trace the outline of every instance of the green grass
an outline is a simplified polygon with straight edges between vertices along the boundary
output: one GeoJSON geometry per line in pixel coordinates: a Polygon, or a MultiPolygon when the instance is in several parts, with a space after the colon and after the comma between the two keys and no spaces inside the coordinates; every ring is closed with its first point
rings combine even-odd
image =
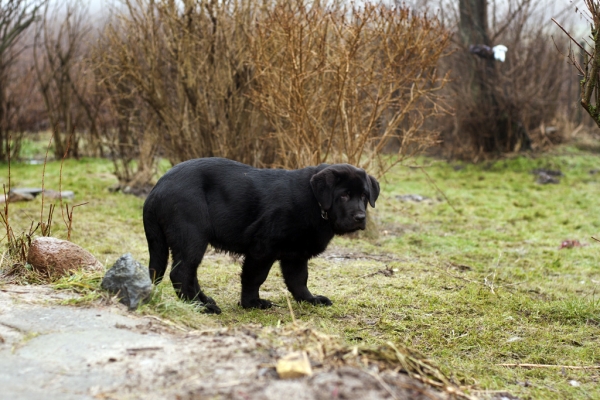
{"type": "MultiPolygon", "coordinates": [[[[382,193],[371,215],[377,223],[376,238],[367,239],[335,238],[326,256],[311,260],[309,286],[313,293],[326,295],[334,301],[333,307],[316,307],[293,303],[295,317],[324,332],[339,335],[346,343],[379,344],[389,341],[410,346],[433,358],[447,373],[484,394],[502,389],[523,398],[600,398],[600,370],[534,369],[499,367],[502,362],[583,366],[600,364],[600,244],[590,238],[600,232],[600,174],[589,174],[590,169],[600,168],[599,156],[566,146],[547,156],[520,157],[479,165],[450,164],[429,159],[418,160],[437,187],[431,185],[422,169],[398,166],[382,180],[382,193]],[[530,170],[540,168],[560,169],[565,174],[559,185],[538,185],[530,170]],[[396,195],[418,194],[430,197],[432,201],[420,203],[401,202],[396,195]],[[585,246],[558,250],[564,239],[577,239],[585,246]],[[391,277],[376,272],[391,268],[391,277]],[[580,383],[577,388],[569,384],[572,379],[580,383]],[[437,189],[447,196],[450,205],[437,189]]],[[[75,209],[72,240],[90,251],[108,267],[125,251],[147,264],[148,257],[141,219],[142,199],[107,191],[117,180],[111,175],[112,165],[105,160],[66,161],[63,170],[63,190],[75,190],[76,198],[72,204],[89,203],[75,209]]],[[[167,281],[157,287],[149,304],[141,307],[137,312],[154,314],[199,329],[250,324],[273,326],[291,321],[279,268],[273,268],[261,294],[280,306],[266,311],[246,311],[237,306],[240,288],[239,279],[240,266],[227,256],[209,253],[198,272],[204,291],[215,299],[224,312],[218,316],[201,315],[193,306],[177,301],[167,281]]],[[[41,199],[32,202],[11,204],[10,215],[16,233],[40,218],[41,199]]],[[[40,186],[42,165],[12,164],[13,186],[40,186]]],[[[59,162],[47,165],[46,188],[58,189],[59,162]]],[[[54,237],[67,237],[59,208],[54,215],[54,237]]],[[[89,286],[98,285],[98,277],[62,280],[61,287],[73,287],[73,281],[89,286]]],[[[81,292],[91,300],[98,297],[84,285],[81,292]]],[[[0,177],[7,177],[6,165],[1,166],[0,177]]]]}

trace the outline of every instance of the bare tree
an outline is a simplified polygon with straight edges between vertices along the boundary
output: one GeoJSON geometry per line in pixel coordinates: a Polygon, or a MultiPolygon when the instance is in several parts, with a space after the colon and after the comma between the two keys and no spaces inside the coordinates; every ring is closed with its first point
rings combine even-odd
{"type": "Polygon", "coordinates": [[[569,77],[564,64],[560,64],[556,53],[547,21],[549,17],[544,12],[545,2],[538,0],[507,0],[503,1],[459,0],[457,9],[444,9],[448,25],[456,23],[458,28],[455,42],[457,51],[451,56],[442,61],[439,68],[452,70],[452,80],[446,93],[453,101],[455,113],[452,122],[448,120],[442,122],[445,149],[448,155],[478,160],[509,152],[540,148],[560,141],[563,133],[560,128],[566,128],[568,116],[566,110],[570,93],[568,89],[569,77]],[[496,45],[505,45],[508,49],[504,62],[495,60],[491,49],[496,45]],[[479,52],[470,45],[491,51],[487,54],[479,52]]]}
{"type": "Polygon", "coordinates": [[[86,46],[90,28],[86,23],[88,19],[87,7],[80,1],[65,4],[61,3],[46,4],[43,13],[43,18],[38,25],[35,37],[34,56],[35,69],[40,91],[46,108],[50,126],[53,132],[55,157],[59,158],[66,156],[78,157],[80,148],[79,143],[84,133],[90,133],[87,140],[98,136],[96,122],[97,113],[99,109],[95,104],[91,86],[95,83],[90,75],[85,73],[87,68],[85,56],[86,46]]]}
{"type": "Polygon", "coordinates": [[[581,45],[558,21],[553,18],[553,20],[579,49],[584,57],[579,58],[570,46],[567,56],[570,62],[577,70],[581,78],[580,83],[580,103],[583,108],[592,118],[598,127],[600,127],[600,2],[593,0],[584,0],[587,10],[579,11],[583,18],[589,23],[590,29],[590,34],[581,45]]]}
{"type": "Polygon", "coordinates": [[[30,2],[26,0],[0,0],[0,160],[6,160],[10,155],[11,134],[17,134],[15,127],[13,115],[15,110],[19,108],[22,102],[27,100],[15,97],[8,91],[14,78],[14,70],[12,69],[25,47],[19,44],[24,33],[36,20],[42,2],[30,2]]]}
{"type": "MultiPolygon", "coordinates": [[[[494,152],[508,152],[531,148],[531,141],[527,132],[524,128],[517,109],[508,110],[501,105],[503,101],[496,88],[499,81],[497,62],[493,57],[480,58],[470,57],[467,71],[462,71],[470,76],[469,86],[470,104],[477,105],[465,113],[463,120],[462,130],[471,135],[472,144],[477,152],[489,153],[494,152]]],[[[491,48],[495,45],[490,37],[488,25],[488,0],[459,0],[459,6],[460,18],[459,31],[464,50],[474,45],[482,45],[491,48]]],[[[526,7],[531,0],[521,0],[516,9],[526,7]]],[[[506,28],[511,21],[510,17],[507,22],[502,30],[506,28]]],[[[498,37],[499,31],[493,36],[498,37]]]]}

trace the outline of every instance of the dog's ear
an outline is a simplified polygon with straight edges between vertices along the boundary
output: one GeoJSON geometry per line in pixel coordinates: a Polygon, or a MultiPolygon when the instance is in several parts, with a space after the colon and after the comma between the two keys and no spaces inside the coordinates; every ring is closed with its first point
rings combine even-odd
{"type": "Polygon", "coordinates": [[[369,203],[373,208],[375,207],[375,203],[379,195],[380,191],[380,186],[377,180],[372,176],[367,174],[367,179],[369,190],[369,203]]]}
{"type": "Polygon", "coordinates": [[[336,179],[334,172],[331,168],[326,168],[311,177],[310,183],[314,194],[318,202],[324,211],[328,211],[332,207],[333,199],[333,192],[335,187],[336,179]]]}

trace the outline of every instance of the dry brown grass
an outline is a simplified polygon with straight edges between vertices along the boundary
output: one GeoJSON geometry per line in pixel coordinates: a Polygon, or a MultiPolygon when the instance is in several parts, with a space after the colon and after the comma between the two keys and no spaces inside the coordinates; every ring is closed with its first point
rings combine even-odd
{"type": "MultiPolygon", "coordinates": [[[[247,327],[257,329],[260,336],[268,340],[272,346],[280,350],[295,351],[300,350],[305,351],[312,361],[325,366],[339,368],[345,366],[352,366],[362,368],[367,371],[381,383],[385,381],[380,376],[388,371],[404,373],[428,386],[433,387],[457,399],[476,399],[465,392],[468,388],[457,383],[453,378],[446,375],[435,362],[417,351],[405,346],[388,342],[380,346],[350,345],[343,342],[339,337],[326,334],[315,329],[308,324],[296,321],[291,311],[294,322],[280,327],[247,327]]],[[[418,390],[416,386],[411,388],[418,390]]]]}

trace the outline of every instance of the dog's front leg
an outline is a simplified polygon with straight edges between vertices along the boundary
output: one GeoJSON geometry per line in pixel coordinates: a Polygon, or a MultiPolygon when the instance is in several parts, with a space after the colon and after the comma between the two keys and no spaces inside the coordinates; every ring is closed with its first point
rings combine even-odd
{"type": "Polygon", "coordinates": [[[292,294],[295,300],[308,302],[314,305],[322,305],[331,306],[332,304],[331,300],[324,296],[316,296],[312,295],[307,286],[308,274],[308,260],[293,260],[288,259],[280,261],[281,269],[287,288],[292,294]]]}
{"type": "Polygon", "coordinates": [[[242,282],[241,305],[244,308],[253,308],[266,309],[272,307],[272,303],[267,300],[260,299],[259,294],[259,289],[266,279],[274,260],[272,259],[259,259],[246,256],[242,268],[241,280],[242,282]]]}

